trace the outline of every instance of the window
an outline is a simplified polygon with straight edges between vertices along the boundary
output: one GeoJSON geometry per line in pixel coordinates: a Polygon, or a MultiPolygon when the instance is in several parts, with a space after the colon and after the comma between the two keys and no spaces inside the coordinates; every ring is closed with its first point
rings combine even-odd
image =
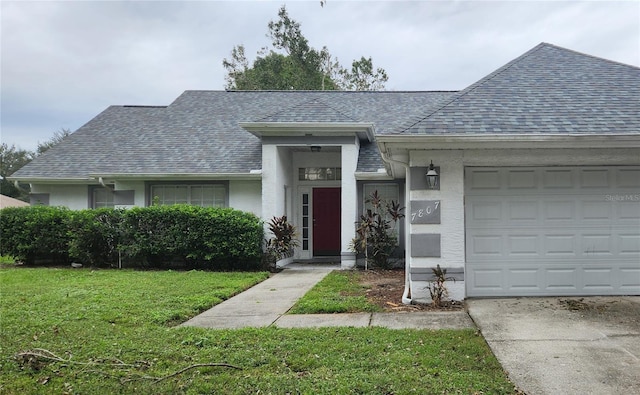
{"type": "Polygon", "coordinates": [[[312,167],[307,168],[299,168],[299,181],[324,181],[341,180],[341,168],[337,167],[324,167],[320,168],[312,167]]]}
{"type": "MultiPolygon", "coordinates": [[[[370,201],[370,195],[377,191],[381,199],[389,203],[392,201],[399,202],[399,192],[397,184],[387,183],[383,184],[363,184],[363,195],[364,200],[363,205],[363,215],[370,209],[374,209],[370,201]]],[[[397,235],[399,234],[399,220],[391,230],[397,235]]],[[[384,219],[391,221],[391,218],[386,214],[384,219]]],[[[400,207],[403,207],[402,203],[400,207]]]]}
{"type": "Polygon", "coordinates": [[[90,187],[90,196],[91,200],[90,204],[91,208],[114,208],[114,194],[112,189],[101,187],[90,187]]]}
{"type": "Polygon", "coordinates": [[[182,204],[187,204],[205,207],[227,207],[226,199],[227,191],[226,186],[221,184],[209,185],[169,184],[171,185],[152,185],[150,189],[151,204],[167,205],[182,204]]]}
{"type": "Polygon", "coordinates": [[[309,241],[310,237],[309,232],[310,220],[309,222],[310,215],[309,194],[305,192],[302,196],[302,244],[302,248],[305,252],[309,250],[309,241]]]}
{"type": "Polygon", "coordinates": [[[367,200],[370,200],[370,196],[376,191],[377,191],[382,200],[389,202],[393,201],[398,202],[399,200],[399,196],[398,185],[389,183],[390,184],[364,184],[363,189],[364,198],[363,207],[363,212],[365,214],[368,209],[372,209],[372,204],[367,200]]]}

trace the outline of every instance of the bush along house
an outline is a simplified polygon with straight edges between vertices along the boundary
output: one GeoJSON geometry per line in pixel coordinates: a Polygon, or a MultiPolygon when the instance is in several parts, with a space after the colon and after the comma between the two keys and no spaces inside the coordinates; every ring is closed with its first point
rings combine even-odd
{"type": "Polygon", "coordinates": [[[399,201],[407,214],[397,225],[400,256],[405,258],[407,284],[403,301],[427,301],[432,269],[439,265],[456,281],[447,282],[453,299],[469,297],[579,295],[640,295],[640,69],[543,43],[461,91],[390,91],[368,92],[324,91],[186,91],[168,106],[110,106],[63,141],[14,174],[12,180],[31,184],[31,204],[66,206],[73,209],[141,206],[178,203],[230,207],[254,213],[266,220],[285,214],[298,230],[299,244],[293,259],[304,262],[328,256],[340,261],[343,268],[352,268],[357,260],[350,247],[359,217],[369,206],[365,198],[375,191],[384,199],[399,201]]]}

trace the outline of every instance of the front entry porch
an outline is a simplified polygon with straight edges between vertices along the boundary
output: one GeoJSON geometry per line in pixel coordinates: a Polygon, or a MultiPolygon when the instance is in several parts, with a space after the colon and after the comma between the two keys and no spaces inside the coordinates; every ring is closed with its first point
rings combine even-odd
{"type": "Polygon", "coordinates": [[[299,246],[295,251],[293,259],[298,262],[315,260],[321,257],[329,257],[332,262],[341,263],[341,268],[351,268],[355,266],[355,254],[348,250],[350,242],[355,235],[355,223],[357,219],[357,207],[358,201],[355,174],[359,147],[353,139],[347,144],[323,145],[311,151],[308,146],[263,145],[263,218],[286,215],[298,232],[299,246]]]}

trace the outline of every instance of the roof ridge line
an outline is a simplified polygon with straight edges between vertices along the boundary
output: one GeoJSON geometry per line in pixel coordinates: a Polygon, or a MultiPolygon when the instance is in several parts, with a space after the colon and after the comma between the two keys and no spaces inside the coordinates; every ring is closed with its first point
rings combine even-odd
{"type": "Polygon", "coordinates": [[[548,43],[542,43],[544,45],[565,51],[574,53],[575,54],[606,62],[636,69],[640,69],[640,67],[633,65],[613,60],[601,57],[587,53],[567,48],[562,47],[554,44],[548,43]]]}

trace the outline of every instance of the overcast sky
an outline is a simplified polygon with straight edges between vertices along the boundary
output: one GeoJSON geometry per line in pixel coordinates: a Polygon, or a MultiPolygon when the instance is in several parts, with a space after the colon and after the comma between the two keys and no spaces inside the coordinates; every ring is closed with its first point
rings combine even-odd
{"type": "Polygon", "coordinates": [[[318,1],[89,1],[13,1],[1,0],[1,141],[31,150],[63,128],[75,131],[111,104],[168,105],[185,90],[222,90],[225,83],[222,61],[236,44],[244,44],[249,58],[253,59],[260,48],[269,44],[266,34],[268,21],[276,20],[279,7],[286,4],[290,17],[299,22],[303,33],[313,47],[319,49],[324,46],[346,66],[361,56],[372,56],[375,66],[385,68],[389,76],[387,90],[457,90],[462,89],[543,41],[574,50],[640,67],[640,1],[360,1],[328,0],[323,8],[318,1]]]}

